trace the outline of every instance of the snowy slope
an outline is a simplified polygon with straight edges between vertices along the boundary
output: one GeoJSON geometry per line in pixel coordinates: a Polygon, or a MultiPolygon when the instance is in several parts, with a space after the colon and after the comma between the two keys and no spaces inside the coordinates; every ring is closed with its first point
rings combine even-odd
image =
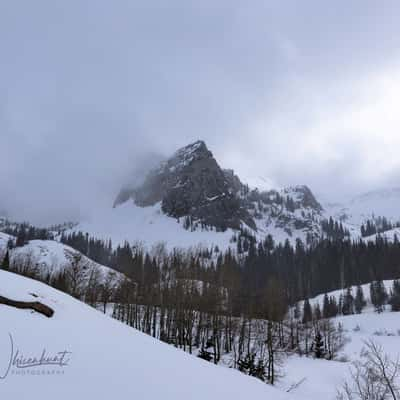
{"type": "MultiPolygon", "coordinates": [[[[232,399],[251,398],[309,400],[325,399],[332,400],[336,399],[336,390],[348,376],[351,362],[358,359],[365,340],[372,339],[383,346],[384,350],[395,358],[400,351],[400,313],[385,312],[377,315],[369,306],[361,314],[335,318],[333,322],[342,324],[347,341],[341,354],[345,357],[345,361],[316,360],[311,357],[288,356],[283,367],[284,374],[275,388],[242,374],[235,370],[213,365],[156,340],[102,314],[69,296],[38,282],[0,270],[0,294],[18,300],[38,300],[55,309],[55,317],[48,319],[36,313],[0,305],[0,377],[6,372],[10,351],[10,333],[14,344],[14,355],[18,350],[20,357],[39,357],[45,347],[47,356],[67,350],[68,366],[43,366],[25,369],[19,369],[13,366],[5,379],[0,379],[0,398],[15,399],[33,398],[66,400],[72,398],[87,398],[106,399],[110,398],[181,399],[232,399]]],[[[364,285],[365,294],[368,299],[368,285],[364,285]]],[[[340,290],[328,294],[339,296],[340,290]]],[[[388,281],[384,284],[389,288],[392,282],[388,281]]],[[[311,303],[323,300],[320,296],[311,303]]]]}
{"type": "MultiPolygon", "coordinates": [[[[284,365],[284,376],[277,385],[283,389],[287,390],[300,382],[299,386],[291,391],[294,395],[298,395],[308,399],[321,399],[332,400],[336,399],[337,390],[349,376],[349,372],[353,362],[360,359],[361,350],[365,347],[365,342],[371,339],[383,347],[384,352],[390,355],[394,361],[400,354],[400,312],[390,312],[388,305],[386,311],[380,314],[374,312],[370,300],[369,283],[362,286],[367,305],[360,314],[345,316],[338,316],[332,320],[335,325],[342,324],[346,342],[344,348],[340,353],[341,361],[334,361],[320,360],[295,355],[288,357],[284,365]]],[[[309,300],[312,305],[319,303],[322,308],[323,294],[309,300]]],[[[338,300],[343,291],[337,290],[328,293],[328,296],[334,296],[338,300]]],[[[388,280],[383,283],[389,293],[393,281],[388,280]]],[[[354,296],[356,287],[352,287],[354,296]]]]}
{"type": "Polygon", "coordinates": [[[62,361],[68,365],[39,366],[28,368],[17,368],[13,364],[5,379],[0,379],[0,398],[9,400],[34,399],[51,400],[56,398],[60,400],[83,399],[147,399],[151,400],[208,399],[234,399],[255,398],[277,400],[302,398],[288,395],[256,379],[244,375],[237,371],[220,367],[199,359],[143,334],[104,315],[67,295],[38,282],[0,270],[0,294],[19,300],[33,300],[33,293],[44,303],[55,309],[55,315],[49,319],[36,313],[0,305],[0,376],[5,375],[10,357],[10,333],[14,344],[13,353],[18,353],[18,358],[40,357],[44,348],[48,357],[60,352],[69,352],[62,361]]]}
{"type": "Polygon", "coordinates": [[[324,204],[324,208],[335,218],[342,219],[351,224],[357,225],[359,226],[368,219],[372,219],[375,217],[383,216],[394,222],[400,221],[400,188],[393,188],[391,189],[385,189],[368,192],[355,197],[343,204],[324,204]]]}
{"type": "Polygon", "coordinates": [[[299,395],[303,398],[315,400],[323,398],[327,400],[335,400],[337,390],[349,376],[349,372],[353,361],[360,359],[360,353],[365,345],[365,341],[372,339],[383,347],[384,351],[389,354],[395,360],[400,354],[400,312],[386,312],[379,314],[375,313],[371,310],[367,310],[361,314],[334,318],[335,323],[341,323],[347,340],[344,349],[341,353],[346,361],[335,361],[319,360],[312,358],[293,356],[288,357],[284,366],[285,375],[277,385],[283,389],[287,390],[294,384],[301,382],[298,388],[292,390],[293,395],[299,395]]]}
{"type": "MultiPolygon", "coordinates": [[[[228,229],[224,232],[217,231],[213,228],[204,229],[188,230],[183,227],[183,219],[179,220],[165,215],[161,210],[160,202],[153,206],[139,207],[130,200],[114,208],[108,207],[96,209],[90,217],[73,227],[69,232],[76,231],[86,232],[95,237],[107,240],[111,238],[114,245],[127,241],[131,243],[140,242],[148,248],[159,243],[164,243],[168,249],[179,248],[209,248],[216,245],[221,249],[236,248],[236,243],[232,242],[232,238],[238,232],[232,229],[228,229]]],[[[253,231],[247,226],[243,226],[248,230],[259,240],[263,240],[269,233],[277,243],[282,243],[288,239],[293,245],[298,237],[305,243],[307,232],[320,233],[320,222],[325,217],[311,208],[299,208],[291,212],[281,206],[275,205],[265,206],[263,211],[259,211],[255,203],[253,214],[258,231],[253,231]],[[298,227],[299,223],[305,226],[298,227]]],[[[281,195],[293,195],[295,200],[294,194],[285,189],[281,195]]]]}
{"type": "Polygon", "coordinates": [[[75,226],[71,231],[78,231],[87,232],[91,235],[100,238],[107,239],[111,238],[114,245],[127,241],[131,243],[136,242],[140,242],[149,248],[153,245],[159,243],[164,243],[168,249],[178,248],[203,247],[208,248],[213,245],[217,245],[221,248],[227,248],[234,233],[234,231],[230,229],[224,232],[217,232],[214,230],[200,230],[192,231],[184,229],[182,222],[167,216],[161,212],[160,204],[156,204],[155,206],[143,207],[136,206],[133,202],[127,202],[115,208],[105,207],[104,209],[98,210],[89,218],[75,226]]]}
{"type": "MultiPolygon", "coordinates": [[[[367,303],[367,310],[373,311],[372,310],[370,295],[370,283],[361,285],[363,292],[365,300],[367,303]]],[[[310,304],[313,305],[319,303],[322,309],[324,294],[322,294],[310,300],[310,304]]],[[[328,293],[328,297],[334,296],[338,303],[340,296],[344,294],[344,290],[338,290],[332,291],[328,293]]],[[[389,294],[393,284],[393,280],[384,280],[383,283],[386,289],[389,294]]],[[[352,286],[351,288],[353,297],[355,295],[357,286],[352,286]]]]}
{"type": "Polygon", "coordinates": [[[396,236],[399,241],[400,239],[400,228],[393,228],[393,229],[386,231],[382,233],[376,234],[362,238],[366,242],[375,242],[378,237],[388,240],[389,242],[393,242],[395,240],[396,236]]]}
{"type": "Polygon", "coordinates": [[[0,259],[2,260],[5,254],[9,241],[15,241],[15,238],[12,236],[2,232],[0,232],[0,259]]]}
{"type": "MultiPolygon", "coordinates": [[[[23,247],[17,247],[10,250],[10,259],[11,265],[16,265],[21,266],[28,265],[32,267],[37,267],[41,277],[46,277],[49,273],[52,277],[70,265],[69,255],[79,254],[81,257],[81,265],[87,268],[86,276],[89,277],[93,269],[99,271],[99,277],[100,281],[104,281],[111,275],[116,284],[123,279],[123,275],[107,267],[94,262],[71,247],[55,241],[49,240],[32,240],[23,247]]],[[[2,260],[6,251],[8,241],[16,239],[10,235],[0,232],[0,260],[2,260]]]]}

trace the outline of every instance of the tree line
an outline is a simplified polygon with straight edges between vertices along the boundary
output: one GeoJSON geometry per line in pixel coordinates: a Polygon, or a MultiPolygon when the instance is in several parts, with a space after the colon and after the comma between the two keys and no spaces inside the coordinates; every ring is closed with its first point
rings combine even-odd
{"type": "Polygon", "coordinates": [[[80,232],[67,235],[61,233],[61,240],[97,260],[106,260],[105,264],[124,274],[125,278],[119,281],[103,279],[95,269],[89,269],[86,261],[79,252],[68,254],[68,264],[58,275],[42,275],[33,260],[11,262],[8,250],[3,261],[4,268],[41,280],[111,314],[116,318],[161,340],[196,354],[203,359],[216,363],[229,356],[231,366],[273,384],[279,375],[280,358],[289,351],[321,358],[334,359],[343,342],[343,333],[340,326],[335,326],[331,319],[338,314],[348,315],[354,312],[361,312],[366,303],[359,285],[372,282],[370,289],[371,300],[379,313],[387,303],[394,309],[400,305],[400,285],[397,279],[389,295],[382,284],[382,280],[399,278],[400,244],[396,237],[392,243],[378,236],[374,242],[324,239],[306,246],[298,239],[294,247],[288,242],[276,244],[270,235],[260,242],[247,238],[246,251],[240,254],[230,249],[223,252],[215,247],[191,252],[176,249],[169,253],[162,244],[149,251],[139,244],[126,243],[113,248],[111,241],[98,240],[80,232]],[[311,305],[308,299],[338,289],[344,289],[339,300],[326,294],[322,305],[311,305]],[[358,285],[355,295],[349,287],[358,285]],[[305,299],[302,311],[299,305],[301,299],[305,299]]]}
{"type": "Polygon", "coordinates": [[[383,233],[392,229],[400,227],[400,222],[394,223],[390,221],[385,217],[378,217],[371,219],[369,219],[361,225],[361,233],[362,237],[372,236],[371,235],[383,233]]]}

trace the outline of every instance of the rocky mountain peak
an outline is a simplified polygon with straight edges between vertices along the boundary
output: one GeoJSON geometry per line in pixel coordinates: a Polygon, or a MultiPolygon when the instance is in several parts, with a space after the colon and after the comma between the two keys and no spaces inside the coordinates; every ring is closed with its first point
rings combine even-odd
{"type": "Polygon", "coordinates": [[[159,174],[174,173],[181,171],[195,162],[202,160],[213,159],[213,155],[208,149],[204,141],[199,140],[179,149],[168,159],[162,162],[159,167],[153,173],[159,174]]]}
{"type": "Polygon", "coordinates": [[[185,224],[190,226],[194,224],[214,227],[218,230],[226,230],[227,228],[240,229],[243,223],[256,230],[254,221],[237,196],[237,192],[240,182],[233,173],[222,170],[204,142],[199,140],[178,150],[158,167],[148,174],[143,184],[132,190],[121,190],[116,202],[115,206],[130,199],[137,205],[142,207],[151,206],[161,202],[162,211],[166,214],[177,219],[186,218],[185,224]]]}
{"type": "Polygon", "coordinates": [[[294,186],[278,191],[274,190],[266,191],[250,190],[248,186],[242,183],[232,170],[221,168],[204,141],[199,140],[178,150],[168,159],[160,163],[158,167],[149,172],[142,183],[134,188],[121,190],[116,202],[116,206],[131,199],[137,206],[144,207],[160,204],[163,213],[180,221],[186,229],[190,230],[215,228],[220,231],[228,229],[239,230],[247,227],[255,233],[261,231],[267,231],[273,229],[280,229],[291,235],[295,231],[302,231],[304,235],[318,230],[318,221],[322,216],[323,209],[307,186],[294,186]]]}

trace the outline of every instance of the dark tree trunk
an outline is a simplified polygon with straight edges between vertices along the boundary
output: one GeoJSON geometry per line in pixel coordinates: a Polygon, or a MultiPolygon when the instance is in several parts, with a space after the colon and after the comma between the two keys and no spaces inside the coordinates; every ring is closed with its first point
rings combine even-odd
{"type": "Polygon", "coordinates": [[[31,309],[35,311],[44,315],[49,318],[53,316],[54,312],[54,310],[47,306],[42,303],[36,301],[34,302],[28,302],[18,301],[12,300],[2,296],[0,296],[0,304],[2,304],[20,309],[31,309]]]}

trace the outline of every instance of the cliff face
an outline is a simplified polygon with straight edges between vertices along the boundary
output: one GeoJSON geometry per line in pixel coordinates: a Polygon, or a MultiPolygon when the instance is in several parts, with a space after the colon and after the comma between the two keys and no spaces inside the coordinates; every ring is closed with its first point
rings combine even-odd
{"type": "Polygon", "coordinates": [[[323,210],[309,188],[305,186],[297,186],[277,191],[260,192],[256,190],[251,190],[236,176],[232,170],[222,169],[203,141],[198,141],[180,149],[170,158],[148,173],[142,184],[132,189],[122,189],[116,200],[115,205],[123,203],[131,199],[137,206],[146,207],[161,203],[162,212],[171,217],[178,219],[184,218],[184,227],[192,229],[210,227],[223,231],[229,228],[236,230],[246,227],[255,232],[260,229],[266,232],[275,228],[283,229],[288,235],[297,230],[301,230],[305,233],[318,234],[318,223],[323,210]]]}
{"type": "Polygon", "coordinates": [[[239,229],[243,223],[256,230],[256,225],[237,194],[240,183],[239,179],[229,172],[222,170],[213,156],[203,141],[198,141],[179,150],[169,159],[148,174],[143,184],[132,190],[122,190],[116,201],[116,205],[124,202],[131,198],[138,206],[146,207],[161,202],[163,211],[166,215],[177,218],[187,217],[200,224],[214,227],[218,230],[224,230],[228,228],[239,229]]]}

